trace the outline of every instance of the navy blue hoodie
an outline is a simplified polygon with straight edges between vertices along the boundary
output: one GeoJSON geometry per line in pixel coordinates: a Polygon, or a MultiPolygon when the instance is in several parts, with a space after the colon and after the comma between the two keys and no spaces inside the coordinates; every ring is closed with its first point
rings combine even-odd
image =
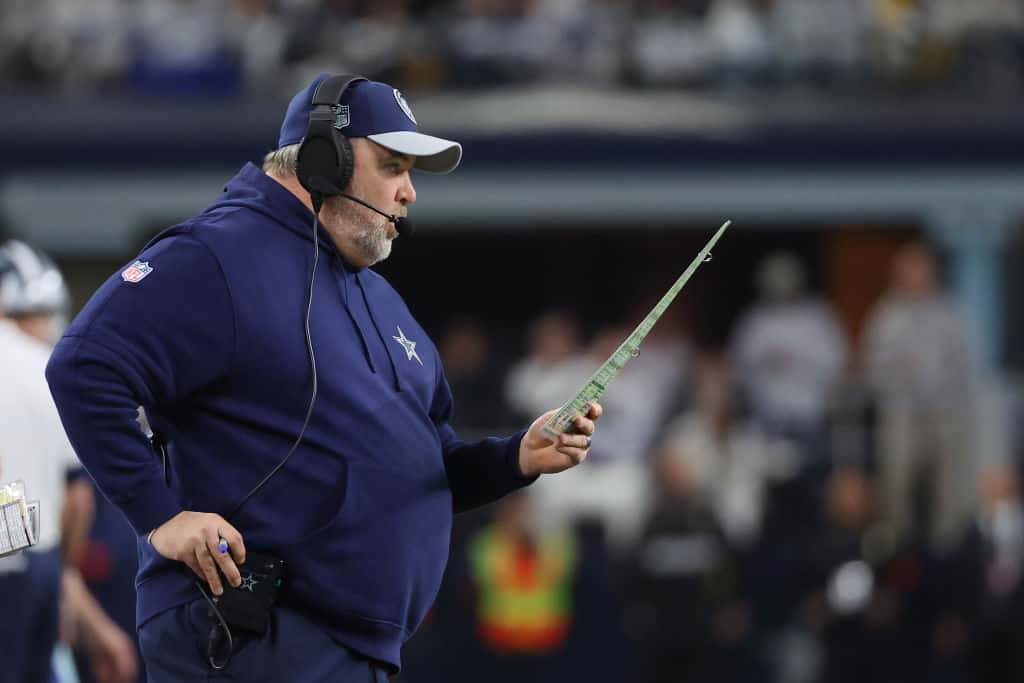
{"type": "MultiPolygon", "coordinates": [[[[285,456],[301,428],[313,383],[303,325],[313,251],[312,214],[294,195],[250,163],[230,181],[221,197],[201,214],[160,234],[137,258],[145,265],[105,282],[68,329],[52,356],[46,375],[67,432],[78,455],[105,495],[124,512],[139,536],[138,623],[199,596],[188,567],[159,557],[144,535],[184,509],[225,514],[285,456]],[[139,405],[146,407],[153,428],[169,440],[170,480],[135,421],[139,405]]],[[[452,514],[489,502],[532,481],[520,475],[517,450],[522,435],[465,444],[448,425],[453,401],[436,349],[394,289],[374,271],[349,266],[322,229],[310,324],[319,381],[315,409],[302,443],[283,469],[231,520],[244,536],[247,550],[270,550],[285,558],[290,575],[280,600],[303,611],[345,646],[399,668],[401,644],[414,633],[435,597],[447,561],[452,514]]]]}

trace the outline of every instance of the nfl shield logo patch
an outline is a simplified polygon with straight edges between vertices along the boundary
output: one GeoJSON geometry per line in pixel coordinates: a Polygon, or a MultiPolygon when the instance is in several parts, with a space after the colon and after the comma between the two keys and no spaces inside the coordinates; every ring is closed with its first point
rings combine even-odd
{"type": "Polygon", "coordinates": [[[120,274],[125,282],[137,283],[147,276],[153,269],[148,262],[144,262],[140,260],[135,261],[120,274]]]}
{"type": "Polygon", "coordinates": [[[335,129],[340,130],[350,125],[350,120],[349,105],[333,105],[332,110],[335,117],[335,121],[333,125],[335,129]]]}

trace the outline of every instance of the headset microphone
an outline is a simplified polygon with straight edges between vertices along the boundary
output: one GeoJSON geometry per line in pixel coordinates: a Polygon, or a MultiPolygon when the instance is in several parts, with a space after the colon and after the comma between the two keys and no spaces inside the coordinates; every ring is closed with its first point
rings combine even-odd
{"type": "Polygon", "coordinates": [[[395,225],[396,230],[400,236],[411,236],[415,231],[415,227],[411,219],[406,216],[398,216],[393,214],[389,214],[384,212],[365,201],[345,193],[337,193],[337,196],[343,197],[363,206],[386,218],[395,225]]]}
{"type": "Polygon", "coordinates": [[[311,196],[316,212],[319,213],[324,196],[340,196],[357,203],[386,218],[395,225],[396,230],[400,236],[411,236],[415,231],[415,225],[409,217],[389,214],[366,202],[351,195],[341,192],[326,179],[318,175],[307,178],[307,185],[312,189],[311,196]]]}
{"type": "Polygon", "coordinates": [[[412,219],[406,216],[398,216],[394,221],[394,223],[396,230],[400,236],[411,237],[415,232],[416,228],[412,219]]]}

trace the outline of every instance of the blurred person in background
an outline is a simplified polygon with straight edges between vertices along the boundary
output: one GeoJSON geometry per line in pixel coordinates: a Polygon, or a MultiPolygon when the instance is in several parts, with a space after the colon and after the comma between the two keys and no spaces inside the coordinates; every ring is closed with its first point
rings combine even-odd
{"type": "Polygon", "coordinates": [[[758,266],[756,280],[759,297],[756,303],[739,318],[731,343],[732,360],[752,417],[767,434],[792,440],[799,450],[803,469],[822,474],[829,464],[829,410],[846,366],[847,344],[833,311],[825,301],[808,291],[805,269],[795,255],[785,252],[768,255],[758,266]]]}
{"type": "Polygon", "coordinates": [[[401,669],[401,648],[421,624],[437,592],[448,557],[453,514],[492,502],[546,474],[566,470],[584,461],[601,407],[593,402],[574,422],[575,431],[550,439],[541,432],[553,409],[510,437],[463,442],[450,425],[453,402],[437,349],[396,291],[370,267],[388,257],[416,195],[410,171],[452,172],[461,159],[461,144],[422,133],[402,93],[384,82],[322,74],[293,96],[282,123],[276,149],[265,156],[262,169],[248,162],[206,211],[159,234],[128,266],[105,281],[55,347],[46,375],[71,441],[101,490],[123,511],[137,533],[140,556],[137,621],[148,674],[152,681],[193,681],[220,670],[245,681],[379,681],[401,669]],[[278,597],[239,612],[219,601],[275,588],[278,597]],[[266,568],[260,553],[271,555],[285,569],[280,583],[253,590],[266,568]],[[140,404],[164,448],[158,457],[136,423],[140,404]]]}
{"type": "Polygon", "coordinates": [[[672,457],[686,473],[692,489],[690,495],[704,504],[716,518],[717,524],[733,547],[741,548],[748,547],[757,541],[760,535],[764,512],[766,479],[769,473],[766,442],[755,426],[740,416],[734,400],[733,381],[727,358],[723,354],[707,353],[698,361],[694,379],[693,409],[675,419],[667,426],[660,448],[661,457],[672,457]]]}
{"type": "Polygon", "coordinates": [[[467,435],[488,433],[512,421],[505,406],[502,390],[502,376],[495,360],[490,336],[480,322],[470,319],[453,320],[444,329],[440,338],[438,348],[455,401],[452,424],[459,433],[467,435]]]}
{"type": "Polygon", "coordinates": [[[453,9],[444,37],[450,65],[449,81],[452,86],[486,87],[501,85],[514,85],[542,80],[546,71],[557,67],[563,46],[563,37],[561,26],[543,14],[543,2],[537,0],[459,0],[453,3],[453,9]]]}
{"type": "Polygon", "coordinates": [[[924,26],[932,47],[931,61],[937,66],[933,70],[951,72],[969,92],[991,92],[1006,96],[1018,95],[1024,91],[1024,3],[1019,0],[974,0],[968,3],[951,0],[930,0],[924,26]]]}
{"type": "Polygon", "coordinates": [[[631,78],[642,85],[651,86],[681,85],[688,86],[706,85],[714,80],[718,63],[718,56],[710,29],[710,11],[716,0],[637,0],[633,5],[634,16],[630,23],[627,62],[631,78]]]}
{"type": "Polygon", "coordinates": [[[36,88],[49,85],[71,92],[81,92],[114,85],[123,77],[130,60],[130,38],[136,17],[132,4],[126,0],[93,0],[85,4],[74,0],[12,0],[0,6],[0,66],[7,78],[20,85],[36,88]]]}
{"type": "Polygon", "coordinates": [[[565,402],[583,385],[592,370],[591,365],[586,359],[578,320],[569,312],[556,310],[543,313],[529,325],[526,337],[526,351],[523,357],[511,365],[505,378],[505,394],[507,402],[520,418],[535,414],[539,406],[547,406],[565,402]]]}
{"type": "Polygon", "coordinates": [[[872,556],[869,534],[876,512],[876,499],[871,481],[860,468],[843,465],[832,472],[825,483],[825,514],[805,557],[806,569],[797,611],[794,615],[797,628],[803,629],[819,651],[820,680],[835,683],[886,680],[897,654],[891,646],[892,636],[884,627],[886,619],[877,617],[887,608],[875,587],[875,563],[879,558],[872,556]]]}
{"type": "Polygon", "coordinates": [[[881,73],[887,75],[909,72],[917,62],[925,34],[925,18],[927,9],[925,0],[875,0],[868,5],[870,10],[869,29],[873,51],[873,60],[881,73]]]}
{"type": "Polygon", "coordinates": [[[131,59],[127,75],[127,83],[132,89],[144,92],[168,93],[221,98],[241,93],[243,76],[241,52],[232,32],[230,7],[222,0],[141,0],[135,10],[137,18],[132,27],[131,40],[131,59]]]}
{"type": "Polygon", "coordinates": [[[968,683],[969,654],[976,608],[975,553],[969,545],[938,558],[921,545],[904,545],[893,555],[877,525],[877,486],[861,468],[844,465],[832,471],[825,484],[825,514],[798,550],[774,544],[772,551],[797,554],[783,577],[762,576],[766,588],[778,592],[793,605],[784,624],[771,628],[769,640],[779,681],[827,681],[831,683],[923,681],[968,683]]]}
{"type": "Polygon", "coordinates": [[[832,465],[830,443],[830,408],[846,364],[846,342],[830,305],[809,291],[804,264],[791,252],[771,253],[758,264],[755,276],[758,297],[754,304],[740,316],[730,342],[730,356],[742,402],[764,445],[760,466],[764,474],[764,516],[758,544],[749,554],[750,593],[775,654],[769,660],[783,680],[803,681],[815,667],[820,650],[794,608],[808,589],[804,560],[815,542],[824,514],[825,483],[832,465]]]}
{"type": "MultiPolygon", "coordinates": [[[[533,489],[543,517],[567,521],[589,519],[599,521],[607,532],[611,550],[618,559],[636,543],[650,504],[648,466],[646,455],[678,401],[689,364],[689,347],[681,331],[674,328],[672,317],[666,316],[645,340],[640,352],[615,379],[602,399],[602,405],[611,406],[602,421],[601,438],[592,443],[588,466],[560,477],[543,479],[533,489]]],[[[629,335],[632,329],[622,325],[608,325],[598,329],[583,353],[565,357],[559,367],[565,371],[558,382],[554,376],[535,384],[538,389],[553,391],[547,398],[563,403],[571,398],[629,335]]],[[[538,393],[532,404],[540,404],[542,394],[538,393]]],[[[646,311],[633,316],[639,320],[646,311]]],[[[567,343],[563,349],[566,353],[571,348],[567,343]]],[[[521,384],[529,396],[530,388],[521,384]]]]}
{"type": "MultiPolygon", "coordinates": [[[[147,679],[136,635],[136,598],[135,579],[138,568],[138,555],[136,534],[121,512],[98,491],[90,478],[95,503],[91,527],[80,550],[73,559],[74,565],[89,591],[117,626],[131,637],[137,658],[139,683],[147,679]]],[[[102,679],[96,676],[90,652],[78,647],[74,653],[79,683],[102,683],[102,679]]],[[[141,406],[138,420],[141,431],[152,441],[153,434],[141,406]]]]}
{"type": "Polygon", "coordinates": [[[975,31],[1019,31],[1024,28],[1024,4],[1017,0],[975,0],[970,3],[955,2],[957,0],[930,0],[927,4],[928,11],[927,16],[930,31],[937,34],[965,34],[975,31]]]}
{"type": "Polygon", "coordinates": [[[1024,633],[1020,627],[1024,620],[1024,501],[1021,494],[1020,475],[1014,465],[988,467],[979,478],[980,504],[976,522],[980,542],[979,593],[977,599],[979,606],[979,619],[974,656],[974,680],[980,683],[997,683],[1001,681],[1024,680],[1024,633]]]}
{"type": "Polygon", "coordinates": [[[641,0],[633,5],[635,14],[629,32],[628,56],[632,75],[641,84],[654,86],[675,85],[689,86],[757,84],[776,81],[780,67],[792,60],[792,28],[779,18],[780,13],[788,10],[785,0],[641,0]]]}
{"type": "Polygon", "coordinates": [[[774,0],[774,26],[779,43],[779,60],[787,81],[827,84],[849,80],[861,71],[865,60],[864,41],[869,22],[869,0],[774,0]]]}
{"type": "Polygon", "coordinates": [[[640,680],[656,683],[680,680],[699,682],[759,680],[761,671],[756,652],[756,614],[746,594],[741,569],[743,549],[733,544],[723,526],[716,493],[727,486],[723,469],[693,464],[696,459],[706,466],[709,459],[724,452],[683,455],[678,441],[669,440],[652,453],[652,510],[645,522],[624,580],[625,626],[642,664],[640,680]]]}
{"type": "MultiPolygon", "coordinates": [[[[665,316],[649,334],[638,353],[614,381],[603,400],[604,406],[610,402],[623,412],[602,424],[602,440],[592,446],[592,458],[595,463],[640,463],[661,432],[685,390],[691,363],[689,342],[671,316],[665,316]]],[[[587,378],[607,360],[630,334],[634,328],[624,325],[607,325],[597,330],[587,350],[587,357],[590,367],[587,378]]],[[[630,317],[638,321],[646,314],[645,310],[630,317]]]]}
{"type": "Polygon", "coordinates": [[[441,615],[449,641],[443,647],[451,649],[443,680],[456,682],[485,680],[498,682],[588,680],[617,679],[625,656],[617,636],[618,613],[608,586],[608,567],[601,535],[591,528],[555,523],[542,517],[528,489],[509,494],[494,506],[492,519],[471,533],[463,543],[455,547],[450,574],[445,579],[449,591],[441,615]]]}
{"type": "Polygon", "coordinates": [[[972,386],[972,375],[968,337],[963,320],[940,286],[936,257],[929,247],[918,242],[902,247],[893,260],[889,289],[871,312],[864,337],[864,369],[877,411],[877,467],[880,479],[881,512],[895,545],[905,541],[923,528],[933,549],[940,551],[954,550],[962,537],[973,504],[974,458],[967,450],[972,386]]]}
{"type": "Polygon", "coordinates": [[[777,0],[716,0],[711,9],[709,30],[716,47],[723,83],[744,84],[759,84],[773,81],[778,70],[780,46],[774,19],[777,0]]]}
{"type": "MultiPolygon", "coordinates": [[[[659,448],[655,475],[659,482],[685,482],[685,494],[677,504],[676,515],[699,508],[711,517],[721,551],[729,557],[732,598],[720,606],[703,637],[712,638],[717,657],[706,675],[715,676],[724,671],[727,679],[754,680],[775,673],[800,671],[807,641],[793,626],[796,605],[806,588],[803,570],[811,543],[810,528],[817,526],[817,518],[804,518],[795,523],[789,491],[785,488],[794,469],[793,449],[784,442],[771,438],[738,406],[736,384],[728,355],[718,351],[703,354],[695,372],[693,408],[670,423],[659,448]]],[[[651,524],[673,514],[669,503],[662,503],[651,524]]]]}
{"type": "Polygon", "coordinates": [[[293,29],[291,15],[283,13],[273,0],[229,0],[226,21],[231,38],[238,48],[241,62],[242,74],[247,92],[273,95],[278,85],[286,52],[293,29]]]}
{"type": "Polygon", "coordinates": [[[610,0],[455,0],[450,16],[445,18],[444,37],[446,53],[450,62],[448,81],[452,86],[487,87],[528,83],[549,84],[607,85],[617,80],[621,66],[622,23],[629,8],[610,0]]]}
{"type": "MultiPolygon", "coordinates": [[[[472,578],[478,593],[477,616],[478,637],[493,652],[500,655],[532,654],[543,655],[558,649],[567,640],[572,621],[571,580],[576,571],[578,549],[570,530],[565,527],[541,526],[531,507],[528,495],[518,491],[500,502],[497,507],[494,524],[484,528],[470,539],[468,550],[472,578]]],[[[521,672],[509,676],[510,680],[520,680],[521,672]]],[[[526,678],[534,680],[536,673],[526,678]]]]}
{"type": "Polygon", "coordinates": [[[978,0],[966,3],[955,0],[875,0],[869,4],[869,45],[874,68],[883,77],[916,84],[936,83],[950,85],[955,77],[968,91],[981,89],[990,92],[1019,92],[1021,86],[1020,71],[1021,62],[1018,50],[1022,9],[1018,0],[978,0]]]}
{"type": "Polygon", "coordinates": [[[628,19],[628,3],[621,3],[614,0],[536,0],[538,4],[538,17],[540,21],[558,27],[558,43],[550,49],[552,61],[544,65],[541,82],[548,83],[601,87],[614,86],[620,82],[623,58],[624,27],[628,19]]]}
{"type": "MultiPolygon", "coordinates": [[[[0,246],[0,377],[4,386],[0,394],[0,481],[23,480],[28,495],[40,501],[40,536],[34,548],[0,561],[0,603],[4,617],[0,622],[0,640],[3,644],[0,679],[4,683],[50,683],[52,657],[59,638],[89,653],[96,679],[104,683],[135,683],[137,663],[132,639],[110,620],[87,590],[73,564],[81,552],[92,516],[93,502],[92,486],[65,436],[51,397],[46,389],[44,372],[52,344],[60,335],[67,320],[69,299],[62,275],[49,257],[19,241],[11,240],[0,246]]],[[[66,662],[59,657],[54,661],[61,676],[66,662]]]]}
{"type": "Polygon", "coordinates": [[[306,80],[325,64],[334,65],[338,71],[365,74],[369,77],[394,83],[402,88],[437,87],[445,75],[439,57],[441,39],[433,40],[428,16],[416,11],[419,4],[412,0],[325,0],[299,13],[300,19],[291,35],[290,60],[295,70],[306,80]]]}

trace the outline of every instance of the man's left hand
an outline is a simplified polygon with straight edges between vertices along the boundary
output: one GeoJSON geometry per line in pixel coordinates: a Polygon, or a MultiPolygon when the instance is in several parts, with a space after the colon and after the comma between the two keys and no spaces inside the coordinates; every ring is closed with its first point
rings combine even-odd
{"type": "Polygon", "coordinates": [[[575,431],[571,433],[564,433],[553,439],[542,431],[542,427],[558,410],[551,410],[535,420],[521,441],[519,452],[519,465],[523,476],[530,476],[560,472],[580,464],[585,459],[589,449],[591,437],[595,430],[595,422],[601,415],[603,411],[599,403],[592,402],[587,413],[578,417],[575,422],[575,431]]]}

